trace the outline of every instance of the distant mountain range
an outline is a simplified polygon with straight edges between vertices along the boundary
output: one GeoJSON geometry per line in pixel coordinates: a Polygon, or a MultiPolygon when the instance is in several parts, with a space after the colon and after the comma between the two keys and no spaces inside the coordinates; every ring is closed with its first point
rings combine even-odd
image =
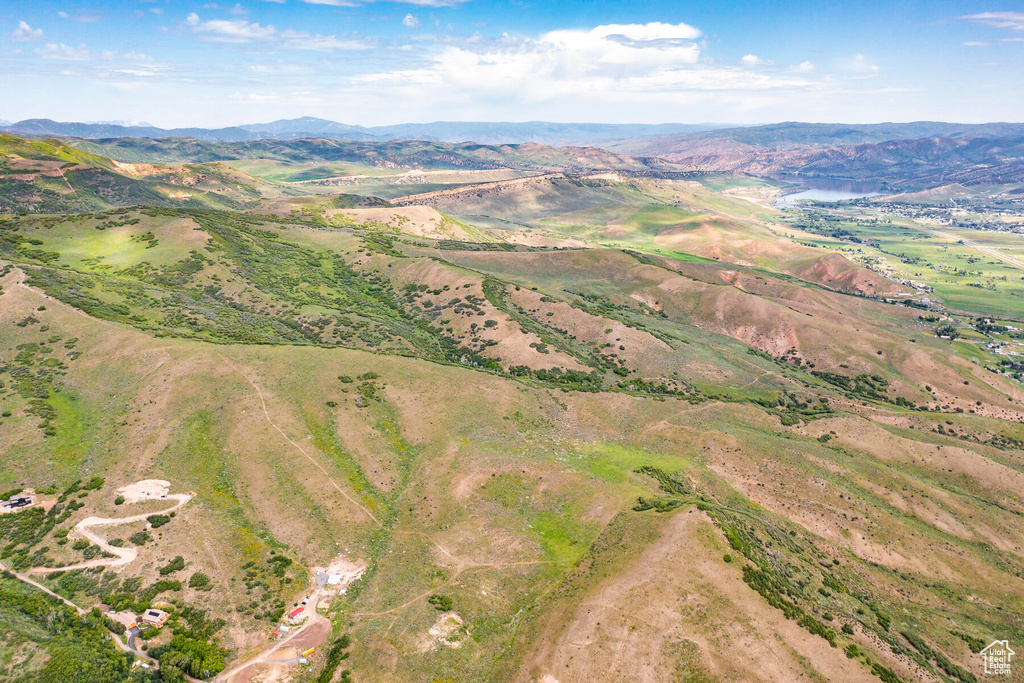
{"type": "Polygon", "coordinates": [[[655,125],[639,124],[442,122],[371,127],[354,126],[316,118],[306,117],[217,129],[193,128],[167,129],[144,125],[128,126],[116,122],[60,123],[45,119],[33,119],[0,126],[15,135],[58,138],[81,149],[122,161],[172,163],[258,158],[288,161],[356,161],[379,167],[438,168],[546,168],[554,166],[575,171],[610,169],[632,172],[737,172],[758,175],[791,174],[878,179],[893,187],[920,188],[949,183],[1024,183],[1024,123],[963,124],[931,121],[870,124],[831,124],[788,122],[757,126],[714,128],[710,125],[667,124],[655,125]]]}
{"type": "Polygon", "coordinates": [[[807,147],[824,147],[927,138],[983,138],[1024,137],[1024,123],[964,124],[926,121],[903,123],[857,124],[830,124],[791,122],[753,126],[732,126],[709,124],[616,124],[531,122],[453,122],[413,123],[370,127],[351,125],[313,117],[303,117],[221,128],[166,128],[128,122],[59,122],[48,119],[29,119],[13,123],[0,120],[0,128],[14,134],[98,139],[119,138],[189,138],[209,142],[235,142],[316,138],[350,141],[383,142],[398,140],[419,140],[433,142],[496,144],[534,143],[557,146],[592,146],[635,156],[685,156],[700,151],[738,152],[756,149],[793,149],[807,147]]]}
{"type": "Polygon", "coordinates": [[[1011,137],[929,137],[843,145],[731,149],[715,149],[710,146],[663,154],[659,158],[685,169],[745,173],[758,176],[789,174],[824,177],[839,177],[880,181],[893,186],[914,187],[932,187],[956,182],[967,185],[982,183],[1024,183],[1024,136],[1011,137]]]}
{"type": "Polygon", "coordinates": [[[258,124],[251,124],[222,128],[181,128],[167,129],[144,125],[125,125],[118,123],[103,123],[58,122],[48,119],[29,119],[13,123],[0,123],[4,130],[17,134],[103,139],[110,138],[150,138],[189,137],[208,142],[237,142],[270,139],[320,138],[351,141],[419,140],[441,142],[475,142],[481,144],[504,144],[530,142],[560,146],[573,145],[592,145],[629,139],[683,134],[714,129],[715,125],[675,124],[612,124],[525,122],[441,122],[368,127],[350,125],[312,117],[303,117],[258,124]]]}
{"type": "Polygon", "coordinates": [[[987,138],[1024,137],[1024,123],[1003,123],[963,124],[943,122],[922,121],[905,123],[853,124],[830,124],[793,122],[743,127],[733,127],[657,136],[645,136],[602,145],[610,150],[631,155],[683,156],[704,150],[733,151],[737,152],[758,149],[794,149],[810,147],[827,147],[930,138],[987,138]]]}

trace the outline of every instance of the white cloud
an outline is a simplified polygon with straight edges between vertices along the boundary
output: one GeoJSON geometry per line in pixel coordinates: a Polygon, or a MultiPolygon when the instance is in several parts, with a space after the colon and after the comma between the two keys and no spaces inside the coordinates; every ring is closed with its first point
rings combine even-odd
{"type": "Polygon", "coordinates": [[[26,42],[41,39],[44,33],[42,29],[33,29],[26,21],[19,21],[18,27],[10,34],[12,40],[20,42],[26,42]]]}
{"type": "Polygon", "coordinates": [[[978,41],[967,41],[962,43],[963,46],[974,47],[983,47],[990,46],[990,43],[986,42],[978,41]]]}
{"type": "Polygon", "coordinates": [[[792,67],[791,66],[791,71],[799,73],[809,73],[814,72],[815,68],[814,64],[809,61],[805,61],[801,63],[792,67]]]}
{"type": "Polygon", "coordinates": [[[68,20],[72,20],[85,23],[93,23],[101,21],[102,15],[99,13],[89,12],[80,10],[72,14],[70,14],[64,11],[58,11],[58,17],[68,20]]]}
{"type": "Polygon", "coordinates": [[[340,38],[334,35],[310,34],[306,32],[289,29],[281,30],[270,24],[251,23],[244,19],[202,21],[196,13],[189,13],[185,22],[200,39],[216,42],[234,44],[245,44],[260,42],[276,45],[286,49],[327,52],[338,50],[352,51],[370,49],[374,44],[358,38],[340,38]]]}
{"type": "Polygon", "coordinates": [[[249,10],[237,2],[233,7],[228,10],[228,13],[234,16],[244,16],[249,14],[251,10],[249,10]]]}
{"type": "Polygon", "coordinates": [[[1019,32],[1024,32],[1024,12],[1002,11],[1004,12],[988,12],[962,16],[960,18],[985,25],[1010,31],[1019,32]]]}
{"type": "Polygon", "coordinates": [[[555,30],[534,39],[514,39],[506,36],[497,44],[474,46],[448,46],[425,67],[357,76],[353,81],[355,88],[367,87],[383,96],[404,97],[413,101],[456,101],[478,106],[482,103],[513,103],[530,106],[571,101],[579,107],[607,104],[691,104],[711,95],[745,102],[744,106],[759,106],[780,96],[772,91],[816,88],[819,83],[796,75],[774,75],[737,67],[715,66],[701,62],[700,30],[687,25],[654,23],[642,25],[602,25],[589,30],[555,30]]]}
{"type": "Polygon", "coordinates": [[[747,54],[740,59],[741,63],[745,66],[751,67],[756,66],[770,65],[774,63],[770,60],[764,60],[753,54],[747,54]]]}
{"type": "Polygon", "coordinates": [[[671,68],[678,65],[696,63],[700,53],[700,47],[692,41],[700,37],[700,31],[685,24],[672,25],[654,22],[644,25],[637,24],[623,25],[615,24],[598,26],[590,30],[556,30],[543,35],[539,40],[525,43],[519,53],[536,56],[558,68],[590,72],[612,65],[629,68],[671,68]]]}
{"type": "Polygon", "coordinates": [[[865,55],[861,54],[856,54],[852,59],[847,62],[845,66],[847,71],[851,73],[863,76],[870,76],[879,73],[879,67],[871,63],[865,55]]]}
{"type": "Polygon", "coordinates": [[[186,19],[186,24],[198,34],[205,39],[217,42],[236,43],[245,43],[267,39],[274,39],[278,33],[277,29],[271,25],[263,26],[257,23],[250,23],[243,19],[227,20],[211,20],[202,22],[196,13],[190,13],[186,19]]]}
{"type": "Polygon", "coordinates": [[[43,48],[35,50],[37,54],[46,59],[50,59],[70,61],[84,61],[91,58],[91,53],[86,49],[84,45],[75,48],[62,43],[49,43],[43,48]]]}
{"type": "Polygon", "coordinates": [[[359,38],[340,38],[334,35],[323,36],[319,34],[313,35],[303,32],[290,30],[286,30],[279,33],[285,47],[295,50],[306,50],[324,52],[338,50],[355,51],[366,50],[373,47],[373,43],[359,38]]]}
{"type": "Polygon", "coordinates": [[[419,19],[411,14],[406,14],[402,21],[402,24],[407,27],[412,28],[419,27],[420,23],[419,19]]]}

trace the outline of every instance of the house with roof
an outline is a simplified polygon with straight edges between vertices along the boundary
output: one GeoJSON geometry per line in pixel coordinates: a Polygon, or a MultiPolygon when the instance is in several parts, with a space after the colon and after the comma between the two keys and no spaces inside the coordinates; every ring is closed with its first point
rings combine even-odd
{"type": "Polygon", "coordinates": [[[140,616],[140,621],[147,626],[158,628],[164,625],[169,617],[168,613],[162,610],[151,608],[146,610],[140,616]]]}
{"type": "Polygon", "coordinates": [[[304,607],[298,607],[287,614],[286,621],[291,624],[297,624],[306,619],[306,611],[304,607]]]}
{"type": "Polygon", "coordinates": [[[991,643],[981,651],[984,661],[986,675],[1009,675],[1011,672],[1011,659],[1016,653],[1011,649],[1007,640],[996,640],[991,643]]]}

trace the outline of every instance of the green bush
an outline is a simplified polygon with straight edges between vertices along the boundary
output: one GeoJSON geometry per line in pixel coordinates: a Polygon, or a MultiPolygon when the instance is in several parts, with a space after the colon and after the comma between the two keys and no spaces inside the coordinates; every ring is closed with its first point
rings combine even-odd
{"type": "Polygon", "coordinates": [[[151,539],[150,534],[146,531],[141,531],[133,534],[129,537],[129,541],[135,545],[139,546],[143,545],[151,539]]]}
{"type": "Polygon", "coordinates": [[[197,589],[204,589],[210,585],[210,580],[208,576],[202,572],[195,572],[190,578],[188,585],[190,588],[197,589]]]}
{"type": "Polygon", "coordinates": [[[884,630],[888,631],[890,627],[891,623],[890,617],[884,613],[876,611],[876,615],[879,626],[884,630]]]}
{"type": "Polygon", "coordinates": [[[880,678],[883,683],[902,683],[895,673],[878,663],[872,663],[872,673],[880,678]]]}
{"type": "Polygon", "coordinates": [[[165,576],[185,568],[185,562],[182,556],[176,556],[166,565],[158,570],[161,576],[165,576]]]}
{"type": "Polygon", "coordinates": [[[453,607],[453,601],[451,597],[442,595],[435,594],[428,597],[428,602],[440,611],[450,611],[453,607]]]}
{"type": "Polygon", "coordinates": [[[833,630],[825,626],[808,614],[804,614],[797,623],[811,633],[819,636],[827,640],[832,647],[836,647],[835,637],[837,636],[833,630]]]}
{"type": "MultiPolygon", "coordinates": [[[[324,667],[316,679],[316,683],[329,683],[333,680],[335,671],[342,661],[349,657],[349,653],[343,651],[350,646],[351,640],[348,634],[344,634],[331,645],[324,667]]],[[[341,681],[350,680],[350,671],[346,670],[342,672],[341,681]]]]}
{"type": "Polygon", "coordinates": [[[114,503],[116,505],[122,505],[125,501],[125,500],[124,496],[119,495],[115,498],[114,503]]]}
{"type": "Polygon", "coordinates": [[[151,515],[147,517],[147,520],[154,529],[162,526],[170,522],[170,517],[163,515],[151,515]]]}
{"type": "Polygon", "coordinates": [[[985,641],[981,639],[959,631],[953,631],[952,635],[957,636],[966,643],[972,652],[976,653],[980,653],[985,646],[985,641]]]}

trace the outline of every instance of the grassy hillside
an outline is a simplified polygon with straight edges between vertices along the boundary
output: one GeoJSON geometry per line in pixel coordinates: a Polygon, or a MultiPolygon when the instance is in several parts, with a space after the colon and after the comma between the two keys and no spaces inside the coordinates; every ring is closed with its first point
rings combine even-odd
{"type": "Polygon", "coordinates": [[[86,152],[54,140],[32,141],[0,135],[0,214],[59,213],[98,210],[136,205],[179,206],[243,209],[265,195],[276,196],[280,194],[267,184],[221,164],[185,164],[177,166],[130,165],[86,152]]]}
{"type": "Polygon", "coordinates": [[[716,176],[705,183],[564,175],[502,180],[423,194],[412,178],[394,202],[327,191],[303,197],[218,164],[130,167],[119,161],[116,172],[156,187],[185,186],[245,209],[150,205],[0,218],[0,495],[26,490],[42,502],[0,520],[0,682],[211,680],[384,681],[459,680],[551,683],[631,677],[644,681],[799,680],[969,683],[983,678],[978,649],[997,638],[1021,643],[1024,563],[1024,390],[981,339],[937,337],[939,322],[887,292],[899,284],[838,253],[843,241],[772,208],[735,196],[759,184],[716,176]],[[153,605],[171,612],[169,625],[145,632],[146,650],[123,655],[103,610],[140,610],[153,605]],[[366,571],[341,592],[314,582],[316,571],[340,560],[366,571]],[[128,498],[142,480],[165,480],[182,502],[128,498]],[[274,642],[283,617],[307,599],[308,621],[274,642]],[[145,652],[160,668],[127,670],[145,652]],[[82,614],[24,580],[29,579],[85,610],[82,614]],[[291,663],[311,646],[310,668],[291,663]]]}

